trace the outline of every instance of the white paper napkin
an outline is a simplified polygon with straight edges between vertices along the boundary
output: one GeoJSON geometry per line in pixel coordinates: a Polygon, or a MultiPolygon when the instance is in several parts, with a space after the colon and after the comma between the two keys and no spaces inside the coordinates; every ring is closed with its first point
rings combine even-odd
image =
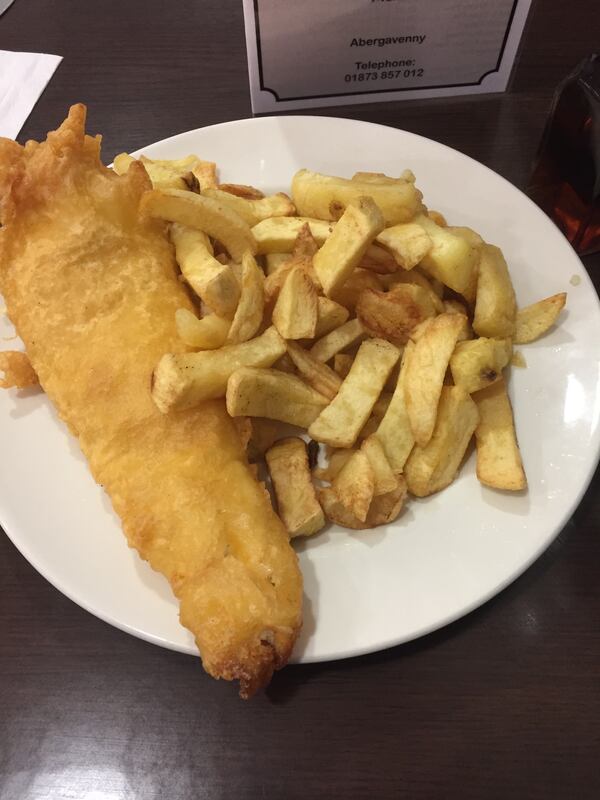
{"type": "Polygon", "coordinates": [[[16,52],[0,50],[0,136],[11,138],[15,138],[19,132],[63,57],[54,55],[16,52]]]}

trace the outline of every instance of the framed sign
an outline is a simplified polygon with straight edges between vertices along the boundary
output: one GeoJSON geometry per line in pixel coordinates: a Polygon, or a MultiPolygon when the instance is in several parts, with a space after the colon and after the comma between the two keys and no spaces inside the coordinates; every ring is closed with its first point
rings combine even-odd
{"type": "Polygon", "coordinates": [[[244,0],[244,8],[252,108],[257,113],[314,106],[335,105],[461,94],[505,91],[531,0],[298,0],[244,0]]]}

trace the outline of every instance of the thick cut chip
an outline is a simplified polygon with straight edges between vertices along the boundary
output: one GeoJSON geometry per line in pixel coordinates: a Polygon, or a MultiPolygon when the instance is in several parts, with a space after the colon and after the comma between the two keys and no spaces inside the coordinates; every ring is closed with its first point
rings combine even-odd
{"type": "Polygon", "coordinates": [[[195,292],[212,311],[223,316],[231,316],[235,312],[240,294],[239,284],[230,266],[221,263],[214,258],[208,237],[203,232],[177,224],[172,224],[170,232],[171,239],[175,247],[176,258],[184,277],[195,292]]]}
{"type": "Polygon", "coordinates": [[[567,293],[559,293],[518,310],[516,317],[515,344],[522,344],[534,341],[544,334],[556,321],[566,302],[567,293]]]}
{"type": "Polygon", "coordinates": [[[213,187],[217,185],[217,171],[216,164],[213,162],[204,161],[199,159],[196,164],[192,167],[192,174],[197,181],[199,190],[202,191],[207,188],[213,187]]]}
{"type": "Polygon", "coordinates": [[[287,341],[288,353],[300,375],[309,385],[321,394],[331,400],[337,393],[343,381],[338,374],[328,366],[317,359],[309,352],[293,341],[287,341]]]}
{"type": "Polygon", "coordinates": [[[459,342],[456,347],[449,364],[453,379],[455,384],[463,387],[467,392],[471,394],[492,384],[501,378],[503,369],[509,362],[512,355],[512,343],[510,339],[493,339],[481,337],[475,340],[459,342]]]}
{"type": "Polygon", "coordinates": [[[352,319],[324,336],[315,343],[310,351],[313,356],[324,363],[328,361],[338,353],[355,344],[362,340],[366,334],[364,328],[358,319],[352,319]]]}
{"type": "Polygon", "coordinates": [[[479,248],[484,244],[484,240],[477,232],[470,228],[465,226],[449,226],[448,230],[466,240],[472,247],[479,248]]]}
{"type": "Polygon", "coordinates": [[[308,223],[305,223],[299,232],[296,241],[294,245],[293,254],[295,257],[312,258],[319,249],[319,245],[312,234],[308,223]]]}
{"type": "MultiPolygon", "coordinates": [[[[171,161],[150,159],[142,155],[139,160],[143,165],[152,183],[153,188],[160,189],[176,189],[187,190],[191,187],[193,175],[192,170],[199,162],[196,156],[189,156],[185,158],[171,161]]],[[[121,175],[127,172],[131,163],[135,162],[137,159],[126,153],[121,153],[116,156],[113,163],[113,168],[116,173],[121,175]]]]}
{"type": "Polygon", "coordinates": [[[516,298],[506,262],[501,250],[497,247],[487,244],[482,246],[473,323],[473,328],[479,336],[494,337],[514,337],[516,324],[516,298]]]}
{"type": "Polygon", "coordinates": [[[231,417],[241,416],[264,417],[304,428],[308,428],[327,404],[328,399],[311,388],[298,377],[273,369],[263,369],[252,367],[242,367],[234,372],[228,380],[226,396],[227,410],[231,417]]]}
{"type": "Polygon", "coordinates": [[[423,447],[417,444],[412,451],[405,465],[404,472],[409,492],[422,498],[446,487],[454,480],[469,443],[479,421],[479,415],[476,404],[462,387],[452,386],[444,386],[441,393],[437,418],[433,434],[427,445],[423,447]]]}
{"type": "Polygon", "coordinates": [[[504,380],[501,379],[493,385],[477,393],[473,397],[479,412],[480,420],[475,432],[477,451],[477,476],[480,482],[494,488],[515,491],[526,488],[527,483],[515,430],[511,405],[504,380]]]}
{"type": "Polygon", "coordinates": [[[388,274],[397,272],[398,268],[398,263],[392,254],[386,249],[374,243],[368,248],[359,265],[360,268],[366,269],[379,274],[388,274]]]}
{"type": "Polygon", "coordinates": [[[340,288],[358,265],[375,236],[383,229],[384,223],[383,216],[374,201],[369,197],[358,197],[355,201],[349,204],[331,234],[313,258],[314,269],[326,295],[331,296],[340,288]]]}
{"type": "Polygon", "coordinates": [[[435,425],[438,404],[447,368],[463,324],[461,315],[451,314],[444,314],[426,321],[427,326],[416,341],[415,346],[406,357],[405,368],[405,402],[416,443],[424,447],[431,438],[435,425]]]}
{"type": "Polygon", "coordinates": [[[265,197],[264,193],[257,188],[249,185],[226,183],[219,183],[218,187],[220,190],[239,197],[252,200],[256,200],[265,197]]]}
{"type": "Polygon", "coordinates": [[[469,321],[467,308],[464,304],[457,300],[453,299],[448,299],[443,301],[443,312],[450,314],[459,314],[463,319],[463,326],[458,336],[457,341],[460,342],[472,339],[474,335],[469,321]]]}
{"type": "Polygon", "coordinates": [[[349,310],[342,305],[328,298],[319,296],[317,301],[318,311],[317,323],[314,336],[320,338],[328,333],[344,324],[348,320],[349,314],[349,310]]]}
{"type": "Polygon", "coordinates": [[[272,314],[272,322],[284,339],[295,339],[314,338],[318,317],[318,307],[317,292],[313,283],[305,270],[300,267],[294,267],[289,272],[278,295],[272,314]]]}
{"type": "Polygon", "coordinates": [[[414,183],[416,179],[413,173],[409,170],[404,170],[404,171],[401,177],[393,177],[380,172],[364,171],[358,171],[353,174],[351,180],[355,182],[359,182],[375,184],[384,184],[393,185],[398,183],[402,184],[407,181],[414,183]]]}
{"type": "Polygon", "coordinates": [[[430,296],[425,289],[414,284],[401,284],[392,291],[387,293],[368,289],[361,293],[356,308],[357,317],[363,326],[371,335],[384,338],[397,345],[403,345],[408,341],[410,334],[415,327],[426,319],[434,316],[436,311],[430,296]]]}
{"type": "Polygon", "coordinates": [[[385,229],[376,237],[376,241],[389,249],[397,262],[403,269],[410,270],[418,264],[429,253],[433,246],[432,240],[421,224],[413,223],[404,223],[385,229]]]}
{"type": "Polygon", "coordinates": [[[444,313],[444,303],[441,298],[443,291],[443,286],[435,279],[428,278],[416,268],[410,271],[400,270],[392,275],[386,276],[380,276],[380,280],[389,291],[394,291],[403,284],[414,284],[424,289],[427,293],[437,313],[444,313]],[[438,286],[442,287],[442,291],[438,291],[438,286]]]}
{"type": "Polygon", "coordinates": [[[336,290],[334,294],[335,300],[351,312],[355,311],[360,296],[365,289],[382,290],[382,285],[377,274],[371,271],[360,268],[356,268],[351,274],[341,287],[336,290]]]}
{"type": "MultiPolygon", "coordinates": [[[[140,158],[151,181],[153,188],[160,189],[169,189],[173,188],[178,189],[185,190],[189,188],[184,177],[184,174],[177,169],[153,163],[150,159],[144,158],[140,158]]],[[[130,164],[138,160],[126,152],[116,155],[113,164],[113,168],[116,173],[120,175],[124,174],[128,171],[130,164]]],[[[187,173],[191,171],[188,168],[187,173]]]]}
{"type": "Polygon", "coordinates": [[[362,343],[348,375],[344,380],[336,396],[310,427],[308,432],[313,439],[337,447],[351,447],[354,443],[370,415],[391,371],[399,358],[401,352],[394,346],[383,339],[372,339],[362,343]]]}
{"type": "Polygon", "coordinates": [[[207,188],[201,193],[205,196],[213,198],[223,205],[230,208],[244,220],[251,227],[265,219],[281,216],[290,216],[295,214],[295,208],[290,198],[284,192],[258,199],[247,199],[222,190],[218,188],[207,188]]]}
{"type": "Polygon", "coordinates": [[[362,452],[366,455],[373,470],[375,482],[374,491],[374,495],[376,496],[393,491],[398,487],[398,480],[394,472],[386,455],[385,450],[380,440],[374,433],[364,440],[361,446],[362,452]]]}
{"type": "Polygon", "coordinates": [[[407,492],[406,483],[400,475],[398,488],[392,492],[374,497],[372,501],[365,522],[361,521],[346,508],[339,500],[335,491],[330,487],[318,491],[318,497],[326,516],[331,522],[351,529],[360,530],[373,528],[377,526],[393,522],[398,516],[403,507],[407,492]]]}
{"type": "Polygon", "coordinates": [[[279,294],[289,275],[294,269],[298,269],[302,271],[309,277],[317,290],[319,286],[312,264],[312,259],[304,257],[291,256],[281,267],[270,274],[265,281],[265,302],[268,308],[273,308],[279,294]]]}
{"type": "Polygon", "coordinates": [[[159,410],[164,413],[170,411],[194,407],[204,401],[225,396],[228,380],[232,373],[243,366],[270,367],[286,352],[286,344],[274,327],[270,327],[261,336],[244,343],[226,346],[219,349],[195,353],[167,354],[162,357],[152,376],[152,396],[159,410]]]}
{"type": "Polygon", "coordinates": [[[479,250],[468,242],[465,238],[452,232],[450,229],[441,227],[425,215],[420,215],[415,221],[423,228],[432,241],[432,247],[420,262],[420,267],[430,275],[460,294],[471,294],[477,274],[477,267],[479,260],[479,250]]]}
{"type": "Polygon", "coordinates": [[[267,451],[266,458],[277,502],[278,512],[291,538],[299,536],[309,536],[321,530],[325,524],[325,516],[316,496],[309,467],[306,446],[302,438],[290,437],[279,441],[267,451]]]}
{"type": "Polygon", "coordinates": [[[275,217],[264,220],[253,226],[252,231],[259,253],[263,254],[276,253],[292,253],[298,236],[304,225],[308,224],[311,233],[317,243],[321,246],[334,230],[334,223],[318,219],[306,217],[275,217]]]}
{"type": "Polygon", "coordinates": [[[402,365],[395,390],[386,412],[378,426],[376,434],[383,447],[389,462],[395,473],[402,471],[409,455],[413,448],[415,440],[406,406],[405,393],[406,362],[408,361],[415,346],[414,342],[408,342],[404,353],[402,365]]]}
{"type": "Polygon", "coordinates": [[[204,350],[211,350],[225,345],[231,324],[230,320],[211,314],[199,319],[189,309],[181,308],[176,311],[175,317],[178,336],[189,346],[204,350]]]}
{"type": "Polygon", "coordinates": [[[243,254],[248,250],[253,254],[257,252],[256,244],[249,225],[235,212],[215,199],[201,195],[176,189],[154,190],[144,193],[140,203],[140,211],[152,217],[163,219],[202,231],[221,242],[235,261],[241,261],[243,254]]]}
{"type": "Polygon", "coordinates": [[[388,226],[411,220],[422,208],[422,196],[412,182],[397,178],[391,183],[376,183],[369,181],[350,180],[320,174],[304,169],[296,173],[292,181],[292,197],[299,214],[320,219],[337,219],[340,211],[362,196],[370,196],[382,212],[385,222],[388,226]]]}
{"type": "Polygon", "coordinates": [[[397,487],[393,490],[380,495],[375,496],[370,507],[366,522],[373,527],[393,522],[399,515],[404,505],[407,494],[407,487],[405,479],[401,474],[397,478],[397,487]]]}
{"type": "Polygon", "coordinates": [[[228,335],[228,343],[237,343],[244,342],[255,336],[262,324],[264,309],[264,275],[251,253],[247,250],[242,259],[241,292],[238,304],[228,335]]]}
{"type": "Polygon", "coordinates": [[[332,487],[343,506],[347,509],[363,523],[366,519],[370,505],[375,493],[375,473],[367,455],[361,451],[356,451],[342,468],[332,483],[332,487]]]}

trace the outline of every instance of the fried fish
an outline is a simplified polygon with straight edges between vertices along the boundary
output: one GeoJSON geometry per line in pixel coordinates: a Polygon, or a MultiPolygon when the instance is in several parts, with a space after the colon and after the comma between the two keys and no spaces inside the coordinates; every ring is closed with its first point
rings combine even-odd
{"type": "Polygon", "coordinates": [[[166,575],[180,603],[180,622],[193,632],[206,670],[214,677],[240,681],[240,694],[246,698],[268,682],[274,670],[287,663],[301,624],[302,582],[296,556],[263,488],[251,474],[238,433],[221,400],[167,416],[159,413],[150,396],[151,371],[164,353],[186,351],[176,332],[175,310],[193,306],[180,280],[164,224],[138,214],[139,198],[151,186],[142,164],[134,163],[122,177],[100,164],[100,138],[85,135],[85,107],[77,104],[57,131],[49,133],[46,142],[22,146],[0,139],[0,290],[39,382],[79,443],[96,481],[105,488],[121,521],[128,541],[153,568],[166,575]]]}

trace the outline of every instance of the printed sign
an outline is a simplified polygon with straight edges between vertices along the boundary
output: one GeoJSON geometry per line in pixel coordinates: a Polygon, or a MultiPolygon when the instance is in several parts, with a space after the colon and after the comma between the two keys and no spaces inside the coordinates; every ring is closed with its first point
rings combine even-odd
{"type": "Polygon", "coordinates": [[[252,104],[254,112],[267,112],[306,107],[502,91],[506,88],[531,0],[298,0],[244,0],[244,8],[252,104]]]}

